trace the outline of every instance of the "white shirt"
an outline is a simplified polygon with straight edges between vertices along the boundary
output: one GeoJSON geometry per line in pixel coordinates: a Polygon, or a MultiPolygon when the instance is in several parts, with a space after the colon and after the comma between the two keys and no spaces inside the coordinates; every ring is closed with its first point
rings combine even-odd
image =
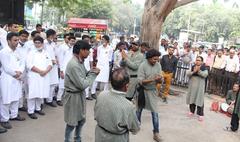
{"type": "Polygon", "coordinates": [[[93,62],[93,51],[91,47],[90,52],[90,53],[86,59],[84,59],[84,65],[87,71],[89,71],[91,67],[90,66],[90,62],[93,62]]]}
{"type": "Polygon", "coordinates": [[[7,38],[7,31],[2,28],[0,28],[0,40],[1,46],[0,51],[1,49],[1,48],[8,47],[7,38]]]}
{"type": "Polygon", "coordinates": [[[27,75],[26,70],[26,63],[27,57],[30,51],[30,49],[25,46],[25,43],[23,46],[19,43],[16,49],[16,51],[19,55],[20,59],[22,60],[24,64],[24,68],[25,68],[23,73],[23,77],[22,75],[23,79],[25,78],[26,80],[26,73],[27,75]]]}
{"type": "Polygon", "coordinates": [[[164,47],[160,45],[159,50],[159,51],[161,54],[160,58],[163,58],[161,57],[168,54],[168,53],[167,49],[166,51],[164,47]]]}
{"type": "Polygon", "coordinates": [[[112,60],[113,49],[112,51],[112,49],[108,44],[107,47],[103,47],[103,45],[102,45],[97,48],[97,57],[98,61],[96,67],[100,69],[100,73],[98,75],[96,79],[96,81],[101,82],[107,83],[109,79],[109,71],[110,73],[109,62],[113,61],[112,60]]]}
{"type": "Polygon", "coordinates": [[[199,52],[198,56],[201,56],[203,59],[203,63],[206,63],[207,57],[208,56],[204,51],[200,54],[199,52]]]}
{"type": "MultiPolygon", "coordinates": [[[[44,42],[44,47],[45,49],[48,53],[52,61],[53,62],[57,62],[57,60],[56,55],[57,57],[56,50],[56,44],[53,42],[48,42],[46,39],[44,42]]],[[[55,63],[52,67],[51,71],[50,72],[50,84],[52,85],[57,84],[59,83],[58,72],[58,65],[56,64],[55,63]]]]}
{"type": "MultiPolygon", "coordinates": [[[[71,52],[73,50],[70,48],[69,47],[65,42],[59,46],[58,55],[57,54],[59,62],[60,71],[64,71],[65,73],[65,69],[64,65],[65,67],[65,62],[64,62],[66,59],[66,55],[67,57],[66,51],[67,53],[69,49],[70,51],[68,52],[71,52]]],[[[72,57],[72,53],[71,55],[70,59],[72,57]]]]}
{"type": "Polygon", "coordinates": [[[50,85],[50,76],[49,72],[48,74],[44,76],[41,76],[37,73],[30,70],[34,67],[35,67],[41,70],[46,70],[48,66],[52,66],[52,62],[48,53],[44,50],[40,51],[36,50],[33,50],[29,52],[27,59],[28,76],[29,92],[29,93],[27,97],[28,99],[37,98],[47,98],[49,97],[50,85]]]}
{"type": "Polygon", "coordinates": [[[239,70],[239,59],[234,57],[231,59],[230,56],[227,56],[226,59],[226,66],[225,70],[229,72],[233,72],[237,73],[239,70]]]}
{"type": "Polygon", "coordinates": [[[14,51],[8,46],[3,48],[0,52],[0,61],[2,65],[1,70],[2,68],[2,72],[0,82],[1,93],[0,93],[2,98],[3,104],[9,104],[14,101],[18,101],[20,99],[22,91],[22,86],[20,81],[13,77],[14,76],[16,75],[16,71],[19,71],[23,73],[24,69],[24,63],[19,56],[20,56],[16,51],[16,50],[14,51]]]}
{"type": "Polygon", "coordinates": [[[34,50],[36,49],[34,44],[33,40],[28,40],[24,45],[29,51],[34,50]]]}

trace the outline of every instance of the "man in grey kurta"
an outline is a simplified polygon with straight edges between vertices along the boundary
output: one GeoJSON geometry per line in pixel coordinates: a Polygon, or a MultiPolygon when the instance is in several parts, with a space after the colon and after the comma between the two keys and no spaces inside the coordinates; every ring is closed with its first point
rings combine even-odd
{"type": "Polygon", "coordinates": [[[199,55],[196,59],[195,65],[189,70],[188,69],[187,74],[189,77],[189,88],[186,100],[186,102],[189,106],[190,108],[190,112],[188,113],[189,117],[192,117],[194,115],[196,106],[197,106],[197,113],[199,116],[198,120],[201,121],[203,121],[204,109],[204,97],[205,83],[205,79],[208,75],[208,72],[206,68],[204,67],[203,62],[203,58],[200,56],[199,55]]]}
{"type": "MultiPolygon", "coordinates": [[[[153,128],[153,139],[159,142],[161,141],[159,134],[159,122],[157,104],[159,100],[158,93],[156,88],[156,84],[159,83],[162,77],[161,74],[162,71],[160,63],[158,62],[159,60],[160,55],[159,51],[158,51],[154,49],[150,49],[146,54],[146,60],[140,66],[138,70],[138,76],[137,78],[140,84],[142,84],[144,88],[145,102],[145,106],[144,108],[150,111],[151,111],[152,116],[153,128]]],[[[137,116],[138,118],[141,123],[141,115],[143,108],[140,108],[138,105],[137,116]]]]}
{"type": "Polygon", "coordinates": [[[81,142],[81,138],[80,136],[82,127],[85,122],[86,118],[86,108],[85,89],[91,85],[99,72],[99,69],[95,68],[88,72],[87,71],[84,66],[84,59],[88,57],[88,55],[90,52],[89,50],[91,47],[87,42],[83,41],[79,41],[74,45],[73,50],[73,57],[69,62],[66,69],[64,87],[63,104],[64,102],[64,119],[67,125],[66,124],[65,135],[65,142],[69,142],[72,141],[71,138],[71,134],[74,129],[75,129],[75,142],[81,142]]]}
{"type": "Polygon", "coordinates": [[[95,131],[95,142],[129,142],[129,132],[136,134],[140,129],[139,125],[140,125],[136,115],[136,111],[133,105],[125,97],[127,89],[127,85],[129,81],[129,76],[127,72],[127,71],[122,68],[118,68],[113,71],[113,72],[111,76],[111,84],[113,88],[113,89],[109,91],[105,91],[101,92],[97,98],[94,110],[94,116],[97,123],[95,131]]]}
{"type": "Polygon", "coordinates": [[[137,82],[138,84],[137,77],[137,72],[140,65],[143,62],[144,58],[143,54],[139,51],[139,49],[138,44],[134,42],[134,43],[131,44],[131,50],[130,50],[127,55],[123,49],[122,54],[122,59],[123,57],[122,63],[121,65],[126,68],[130,76],[130,80],[127,93],[126,98],[130,100],[134,97],[134,93],[136,88],[137,82]]]}

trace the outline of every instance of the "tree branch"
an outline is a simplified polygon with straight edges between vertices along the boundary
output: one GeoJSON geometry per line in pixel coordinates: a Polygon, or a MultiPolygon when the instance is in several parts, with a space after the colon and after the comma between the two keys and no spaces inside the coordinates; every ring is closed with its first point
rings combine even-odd
{"type": "Polygon", "coordinates": [[[192,2],[199,1],[197,0],[178,0],[178,1],[175,6],[174,9],[184,5],[188,4],[192,2]]]}

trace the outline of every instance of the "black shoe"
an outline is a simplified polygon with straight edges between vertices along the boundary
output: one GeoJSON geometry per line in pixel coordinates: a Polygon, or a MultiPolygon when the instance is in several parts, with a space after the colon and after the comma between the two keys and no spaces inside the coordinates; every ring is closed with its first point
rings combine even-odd
{"type": "Polygon", "coordinates": [[[168,104],[167,98],[163,97],[165,98],[162,98],[163,102],[167,104],[168,104]]]}
{"type": "Polygon", "coordinates": [[[44,107],[44,106],[42,103],[40,107],[41,107],[41,111],[44,107]]]}
{"type": "Polygon", "coordinates": [[[96,94],[91,94],[91,96],[94,100],[95,99],[97,98],[96,94]]]}
{"type": "Polygon", "coordinates": [[[59,106],[63,106],[63,105],[62,101],[57,101],[57,105],[59,106]]]}
{"type": "Polygon", "coordinates": [[[1,126],[6,129],[11,129],[12,128],[11,124],[7,121],[8,122],[1,122],[1,126]]]}
{"type": "Polygon", "coordinates": [[[57,97],[55,95],[53,98],[54,101],[57,101],[57,97]]]}
{"type": "Polygon", "coordinates": [[[0,128],[0,134],[3,133],[7,132],[7,129],[3,128],[0,128]]]}
{"type": "Polygon", "coordinates": [[[27,110],[28,109],[24,107],[22,107],[18,109],[20,110],[18,111],[22,111],[26,112],[27,110]]]}
{"type": "Polygon", "coordinates": [[[52,107],[57,107],[56,103],[52,102],[48,103],[45,103],[48,105],[52,107]]]}
{"type": "Polygon", "coordinates": [[[94,99],[90,96],[85,99],[89,100],[93,100],[94,99]]]}
{"type": "Polygon", "coordinates": [[[14,118],[10,118],[10,120],[15,121],[24,121],[25,119],[25,118],[20,116],[19,114],[18,116],[14,118]]]}
{"type": "Polygon", "coordinates": [[[28,116],[32,119],[38,119],[38,118],[35,113],[31,113],[33,114],[28,114],[28,116]]]}
{"type": "Polygon", "coordinates": [[[41,110],[37,111],[36,109],[35,113],[38,113],[40,115],[45,115],[45,113],[41,110]]]}

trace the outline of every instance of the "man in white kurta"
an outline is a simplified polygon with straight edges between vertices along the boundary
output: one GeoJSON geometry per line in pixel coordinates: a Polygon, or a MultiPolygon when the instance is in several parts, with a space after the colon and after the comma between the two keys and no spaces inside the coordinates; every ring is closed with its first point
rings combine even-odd
{"type": "Polygon", "coordinates": [[[36,31],[32,31],[31,33],[31,37],[30,40],[26,41],[27,42],[23,45],[30,51],[31,50],[35,50],[33,40],[35,37],[40,36],[40,33],[36,31]]]}
{"type": "Polygon", "coordinates": [[[0,28],[0,50],[4,48],[3,47],[8,45],[7,42],[6,38],[7,32],[7,31],[2,28],[0,28]]]}
{"type": "Polygon", "coordinates": [[[96,98],[95,93],[96,95],[96,88],[99,82],[104,84],[104,90],[108,90],[108,86],[110,70],[109,62],[113,61],[112,60],[113,49],[109,46],[109,37],[106,35],[105,35],[101,38],[103,38],[103,45],[99,46],[97,49],[97,63],[96,67],[100,69],[100,72],[94,82],[92,86],[91,93],[93,98],[96,98]]]}
{"type": "MultiPolygon", "coordinates": [[[[25,46],[24,46],[28,39],[29,33],[27,31],[23,30],[22,29],[19,33],[19,43],[16,49],[16,51],[20,56],[21,59],[24,63],[25,66],[27,56],[29,52],[29,49],[25,46]]],[[[25,97],[28,92],[26,91],[28,91],[27,78],[26,66],[25,67],[21,78],[22,88],[22,92],[21,97],[19,101],[19,110],[22,111],[26,111],[26,109],[23,105],[25,98],[25,97]]]]}
{"type": "MultiPolygon", "coordinates": [[[[93,49],[92,48],[89,50],[90,52],[88,56],[84,61],[84,65],[87,71],[90,71],[91,67],[92,69],[93,57],[93,49]]],[[[88,100],[92,100],[92,98],[90,94],[89,95],[89,91],[90,87],[87,87],[85,90],[86,99],[88,100]]]]}
{"type": "Polygon", "coordinates": [[[27,99],[28,105],[28,113],[29,117],[33,119],[37,119],[37,117],[35,114],[35,112],[41,115],[44,115],[44,113],[41,109],[41,105],[42,101],[43,98],[47,98],[49,97],[50,85],[50,78],[49,73],[52,67],[52,63],[51,58],[47,51],[43,49],[43,38],[39,37],[34,38],[34,42],[36,50],[31,50],[28,55],[27,57],[27,61],[28,77],[29,91],[27,99]]]}
{"type": "MultiPolygon", "coordinates": [[[[92,69],[93,63],[93,49],[92,48],[89,50],[90,52],[87,58],[85,58],[84,63],[84,65],[87,71],[90,71],[91,67],[92,69]]],[[[87,87],[85,90],[86,99],[89,100],[93,100],[93,98],[92,98],[90,94],[89,96],[89,91],[90,87],[87,87]]],[[[89,43],[90,45],[90,36],[88,35],[83,35],[82,37],[82,41],[83,40],[89,43]]]]}
{"type": "Polygon", "coordinates": [[[53,65],[51,70],[50,73],[50,89],[49,96],[46,100],[46,104],[52,107],[56,107],[57,106],[53,99],[55,93],[55,89],[59,82],[58,73],[58,62],[56,56],[57,56],[56,51],[56,47],[54,42],[53,41],[53,40],[56,36],[56,32],[54,30],[50,29],[45,33],[47,34],[47,38],[44,42],[44,47],[50,56],[53,65]]]}
{"type": "Polygon", "coordinates": [[[14,22],[10,22],[12,23],[8,23],[7,25],[8,26],[4,28],[6,29],[0,28],[0,40],[1,46],[0,44],[1,48],[8,47],[8,45],[7,38],[6,38],[8,33],[10,32],[14,32],[17,33],[18,31],[18,24],[14,22]]]}
{"type": "Polygon", "coordinates": [[[22,88],[20,80],[22,74],[24,69],[24,65],[22,61],[20,60],[19,56],[16,51],[16,48],[18,44],[18,34],[16,33],[10,33],[7,35],[8,47],[3,47],[5,48],[0,51],[0,61],[2,65],[1,69],[2,71],[0,82],[0,106],[1,124],[4,128],[9,129],[13,128],[9,122],[9,119],[14,120],[22,121],[26,119],[21,117],[18,114],[18,108],[19,100],[21,96],[21,92],[22,88]]]}
{"type": "Polygon", "coordinates": [[[61,106],[63,105],[61,100],[62,98],[62,97],[64,90],[64,83],[65,71],[68,63],[71,59],[73,56],[73,46],[75,43],[76,38],[72,36],[69,36],[67,42],[68,40],[68,43],[64,43],[60,46],[59,61],[60,69],[60,73],[59,88],[57,96],[57,103],[60,107],[61,106]]]}

